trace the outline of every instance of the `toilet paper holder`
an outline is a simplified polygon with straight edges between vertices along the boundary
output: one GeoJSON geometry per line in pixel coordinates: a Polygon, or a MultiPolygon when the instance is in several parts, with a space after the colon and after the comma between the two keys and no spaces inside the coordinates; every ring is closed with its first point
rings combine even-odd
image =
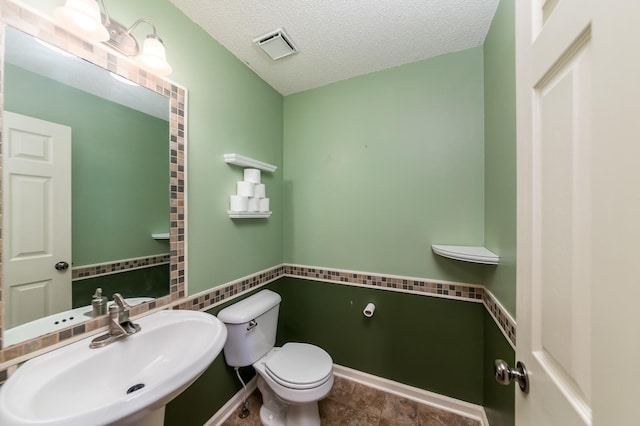
{"type": "Polygon", "coordinates": [[[370,318],[372,317],[374,313],[376,308],[374,304],[372,303],[368,303],[365,307],[363,311],[363,315],[368,318],[370,318]]]}

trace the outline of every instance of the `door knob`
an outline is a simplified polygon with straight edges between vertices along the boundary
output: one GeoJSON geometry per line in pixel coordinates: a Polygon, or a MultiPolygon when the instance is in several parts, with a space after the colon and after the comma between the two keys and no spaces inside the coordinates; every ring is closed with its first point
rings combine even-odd
{"type": "Polygon", "coordinates": [[[62,261],[55,263],[55,269],[59,271],[62,271],[68,269],[69,265],[67,262],[62,261]]]}
{"type": "Polygon", "coordinates": [[[527,369],[522,362],[518,361],[515,369],[509,367],[508,363],[501,359],[495,360],[494,368],[495,378],[497,382],[503,385],[509,385],[513,380],[517,382],[522,392],[528,393],[529,389],[529,382],[527,369]]]}

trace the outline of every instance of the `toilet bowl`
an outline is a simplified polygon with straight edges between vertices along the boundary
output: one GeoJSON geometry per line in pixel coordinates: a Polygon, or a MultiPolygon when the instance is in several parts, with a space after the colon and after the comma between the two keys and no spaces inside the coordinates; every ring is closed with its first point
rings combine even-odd
{"type": "Polygon", "coordinates": [[[280,348],[274,348],[253,365],[259,376],[258,385],[263,398],[263,405],[260,410],[261,420],[265,426],[287,425],[316,426],[320,425],[317,401],[325,397],[331,390],[333,383],[332,359],[325,351],[316,346],[303,343],[288,343],[280,348]]]}
{"type": "Polygon", "coordinates": [[[274,347],[276,334],[279,306],[281,299],[279,295],[269,290],[264,290],[220,311],[218,318],[226,324],[228,332],[224,351],[226,363],[233,367],[254,366],[258,376],[258,387],[262,395],[263,404],[260,410],[261,422],[266,426],[321,426],[317,402],[328,394],[333,384],[333,362],[331,356],[320,347],[306,343],[289,342],[280,347],[274,347]]]}

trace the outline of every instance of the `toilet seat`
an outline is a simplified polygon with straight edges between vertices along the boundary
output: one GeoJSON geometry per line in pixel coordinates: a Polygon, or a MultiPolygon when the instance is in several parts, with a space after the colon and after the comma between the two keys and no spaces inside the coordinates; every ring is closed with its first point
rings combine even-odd
{"type": "Polygon", "coordinates": [[[332,360],[328,353],[319,347],[310,344],[300,343],[287,343],[270,356],[265,365],[265,370],[269,377],[282,386],[293,389],[310,389],[320,386],[332,377],[332,360]]]}

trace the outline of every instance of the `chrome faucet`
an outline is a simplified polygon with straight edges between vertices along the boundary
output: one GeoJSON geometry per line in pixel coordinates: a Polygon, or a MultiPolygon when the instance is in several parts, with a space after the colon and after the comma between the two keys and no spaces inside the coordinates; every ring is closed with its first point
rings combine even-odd
{"type": "Polygon", "coordinates": [[[109,328],[108,332],[93,339],[90,344],[90,348],[98,348],[103,347],[120,339],[136,333],[141,329],[139,325],[132,322],[129,318],[129,314],[131,306],[127,304],[119,293],[115,293],[113,296],[114,302],[109,308],[109,328]]]}

